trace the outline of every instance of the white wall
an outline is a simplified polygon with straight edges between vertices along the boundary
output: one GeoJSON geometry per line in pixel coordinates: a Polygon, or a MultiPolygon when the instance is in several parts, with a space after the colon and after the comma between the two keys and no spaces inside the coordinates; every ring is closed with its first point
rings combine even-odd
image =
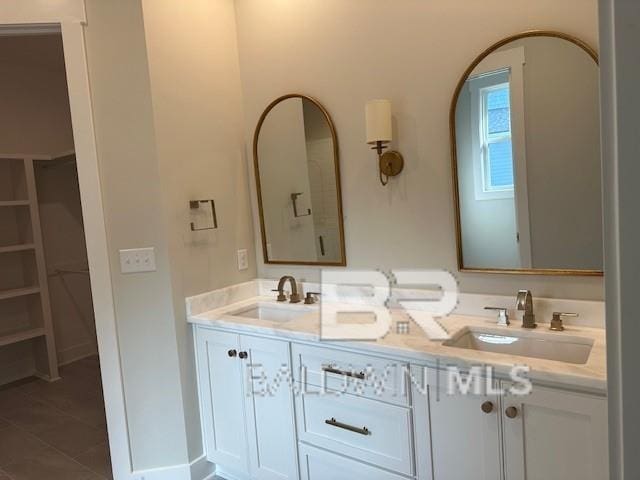
{"type": "MultiPolygon", "coordinates": [[[[502,37],[531,28],[564,30],[597,46],[597,17],[596,0],[485,1],[460,3],[449,0],[367,0],[366,5],[356,0],[317,0],[264,2],[236,0],[241,71],[248,146],[259,115],[270,101],[284,93],[299,92],[315,96],[326,106],[336,124],[340,147],[348,266],[368,268],[444,268],[457,271],[450,160],[448,113],[452,93],[465,68],[483,49],[502,37]],[[385,188],[379,185],[376,156],[365,142],[364,105],[371,98],[390,98],[393,103],[396,128],[394,144],[405,156],[405,171],[385,188]]],[[[531,288],[535,295],[592,299],[602,299],[602,279],[582,277],[548,277],[459,274],[461,288],[468,292],[515,294],[518,288],[531,288]]],[[[299,278],[315,279],[317,272],[313,269],[259,266],[259,274],[270,278],[291,272],[299,278]]]]}
{"type": "Polygon", "coordinates": [[[632,480],[640,478],[640,458],[637,453],[640,439],[640,411],[637,406],[640,401],[640,380],[637,369],[640,358],[638,343],[640,336],[640,324],[637,313],[640,264],[640,227],[638,216],[640,165],[638,158],[640,139],[637,128],[640,103],[638,88],[640,81],[640,66],[637,62],[640,18],[640,3],[626,0],[600,0],[600,29],[602,41],[602,68],[601,72],[603,172],[604,186],[607,347],[607,373],[609,414],[610,474],[612,480],[632,480]]]}
{"type": "Polygon", "coordinates": [[[173,386],[181,385],[190,461],[202,454],[191,328],[186,322],[184,298],[188,296],[252,279],[256,274],[255,251],[248,190],[247,163],[243,146],[243,119],[233,0],[192,0],[185,2],[170,0],[142,0],[142,6],[158,167],[161,198],[156,210],[163,209],[165,232],[168,241],[174,308],[175,332],[180,365],[180,379],[173,386]],[[189,200],[211,199],[216,201],[219,230],[193,233],[189,228],[189,200]],[[250,269],[242,271],[237,270],[237,249],[248,249],[250,269]]]}
{"type": "MultiPolygon", "coordinates": [[[[129,472],[129,456],[138,476],[147,475],[139,470],[154,469],[149,475],[169,475],[161,467],[182,466],[187,476],[189,456],[201,453],[200,432],[193,429],[199,414],[194,406],[193,361],[184,314],[184,295],[255,277],[255,266],[241,273],[227,267],[236,263],[228,245],[242,246],[253,252],[253,239],[247,191],[246,165],[242,156],[242,119],[239,83],[229,69],[237,71],[237,53],[229,45],[236,43],[232,3],[214,0],[183,5],[164,3],[158,7],[175,7],[162,26],[175,26],[173,41],[189,38],[167,61],[183,60],[190,65],[192,77],[186,80],[178,73],[178,82],[187,86],[178,102],[182,121],[185,111],[195,113],[184,126],[180,159],[172,171],[162,167],[171,143],[158,141],[155,129],[165,134],[166,119],[167,103],[151,101],[160,81],[152,86],[150,70],[171,69],[171,65],[155,62],[170,50],[162,50],[153,62],[149,54],[141,0],[23,0],[3,3],[0,16],[11,24],[53,23],[65,18],[64,28],[73,51],[73,74],[84,66],[76,54],[82,53],[73,19],[86,17],[88,22],[84,28],[93,113],[84,110],[82,74],[70,76],[80,96],[74,96],[74,117],[80,119],[86,113],[92,113],[100,170],[101,202],[95,198],[96,191],[82,192],[91,205],[85,212],[94,266],[101,264],[101,225],[92,224],[96,208],[104,208],[118,344],[109,335],[112,331],[111,292],[96,293],[103,353],[110,360],[104,383],[112,408],[107,416],[117,438],[110,443],[117,460],[118,478],[126,478],[129,472]],[[225,230],[207,242],[197,242],[183,250],[175,247],[175,224],[183,225],[185,218],[172,218],[170,207],[183,212],[183,199],[173,205],[177,190],[165,187],[182,173],[190,179],[188,196],[209,194],[213,190],[223,197],[222,215],[226,216],[225,230]],[[156,246],[156,273],[120,275],[117,249],[137,246],[156,246]],[[119,363],[121,365],[128,432],[124,432],[120,423],[119,363]],[[199,66],[185,54],[199,55],[207,46],[221,56],[206,56],[199,66]],[[190,140],[197,149],[203,147],[199,163],[182,148],[190,140]],[[197,87],[204,89],[207,102],[197,95],[187,102],[197,87]],[[122,452],[124,439],[120,434],[127,435],[132,451],[122,452]],[[180,252],[188,251],[191,265],[184,264],[180,252]],[[195,186],[200,177],[205,193],[195,186]],[[212,112],[206,106],[214,104],[216,109],[212,112]],[[212,22],[219,22],[218,28],[211,28],[212,22]],[[192,27],[199,22],[199,31],[192,27]]],[[[91,166],[93,141],[83,135],[78,144],[83,153],[80,172],[85,185],[95,185],[96,176],[91,166]]],[[[104,270],[93,270],[92,279],[103,286],[111,278],[104,270]]],[[[91,122],[74,125],[76,132],[93,134],[91,122]]],[[[171,125],[170,135],[178,134],[179,122],[171,125]]],[[[162,32],[156,30],[150,39],[162,32]]]]}
{"type": "Polygon", "coordinates": [[[137,470],[184,464],[188,459],[185,416],[178,349],[166,220],[163,214],[162,180],[159,169],[149,71],[141,3],[137,0],[86,0],[87,24],[85,33],[90,83],[108,243],[119,345],[133,467],[137,470]],[[152,273],[120,275],[118,249],[155,246],[157,271],[152,273]]]}
{"type": "Polygon", "coordinates": [[[73,141],[61,36],[57,35],[17,36],[0,36],[0,104],[2,108],[0,115],[0,153],[39,154],[50,155],[73,149],[73,141]]]}

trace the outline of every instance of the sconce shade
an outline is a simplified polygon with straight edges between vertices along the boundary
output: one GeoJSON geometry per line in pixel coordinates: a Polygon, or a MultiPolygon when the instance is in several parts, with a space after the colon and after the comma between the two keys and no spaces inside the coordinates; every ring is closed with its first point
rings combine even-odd
{"type": "Polygon", "coordinates": [[[390,142],[392,138],[391,102],[388,100],[379,99],[367,101],[365,109],[366,125],[367,143],[374,144],[377,142],[390,142]]]}

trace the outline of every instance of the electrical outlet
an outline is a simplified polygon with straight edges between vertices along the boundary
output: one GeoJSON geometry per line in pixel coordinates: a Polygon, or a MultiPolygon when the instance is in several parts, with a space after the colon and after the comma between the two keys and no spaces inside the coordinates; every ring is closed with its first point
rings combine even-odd
{"type": "Polygon", "coordinates": [[[237,251],[237,256],[238,270],[244,270],[248,269],[249,265],[248,264],[248,253],[246,249],[241,249],[237,251]]]}
{"type": "Polygon", "coordinates": [[[120,258],[121,273],[151,272],[156,271],[155,252],[154,246],[149,248],[127,249],[119,250],[120,258]]]}

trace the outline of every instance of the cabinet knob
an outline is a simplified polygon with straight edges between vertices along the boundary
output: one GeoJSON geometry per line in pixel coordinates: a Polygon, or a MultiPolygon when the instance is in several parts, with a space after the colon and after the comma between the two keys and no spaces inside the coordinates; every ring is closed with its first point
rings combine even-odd
{"type": "Polygon", "coordinates": [[[511,419],[516,418],[516,417],[518,414],[518,410],[516,407],[512,406],[511,406],[507,408],[506,407],[505,413],[507,417],[511,419]]]}
{"type": "Polygon", "coordinates": [[[240,359],[246,359],[248,357],[248,353],[245,351],[240,351],[238,355],[240,359]]]}
{"type": "Polygon", "coordinates": [[[238,352],[234,349],[231,349],[227,351],[229,357],[236,357],[237,353],[238,352]]]}
{"type": "Polygon", "coordinates": [[[490,401],[485,401],[481,406],[481,410],[486,414],[488,414],[492,412],[494,407],[493,403],[490,401]]]}

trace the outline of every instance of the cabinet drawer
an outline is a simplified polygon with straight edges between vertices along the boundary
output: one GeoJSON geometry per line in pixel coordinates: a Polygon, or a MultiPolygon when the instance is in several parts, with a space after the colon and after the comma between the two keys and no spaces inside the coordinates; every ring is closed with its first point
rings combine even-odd
{"type": "Polygon", "coordinates": [[[301,480],[358,480],[362,479],[371,480],[406,480],[406,478],[362,463],[333,454],[329,452],[306,445],[300,443],[299,448],[299,453],[301,469],[301,480]]]}
{"type": "Polygon", "coordinates": [[[333,395],[302,394],[296,398],[296,407],[298,435],[299,440],[343,454],[353,458],[408,475],[413,475],[411,420],[410,411],[407,407],[397,406],[347,394],[333,395]]]}
{"type": "Polygon", "coordinates": [[[398,361],[326,348],[293,344],[292,349],[294,364],[294,377],[297,381],[302,383],[305,390],[317,392],[325,388],[329,390],[358,395],[399,405],[409,405],[407,373],[408,364],[398,361]]]}

